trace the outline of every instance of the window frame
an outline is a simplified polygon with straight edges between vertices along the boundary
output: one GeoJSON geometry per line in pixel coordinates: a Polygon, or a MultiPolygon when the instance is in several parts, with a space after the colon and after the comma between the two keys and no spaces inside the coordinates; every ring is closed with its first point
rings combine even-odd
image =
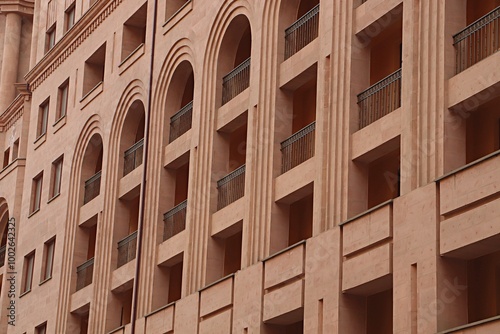
{"type": "Polygon", "coordinates": [[[55,244],[56,240],[55,236],[44,243],[44,253],[43,266],[41,274],[41,282],[44,282],[52,278],[53,271],[53,267],[55,251],[55,244]]]}
{"type": "Polygon", "coordinates": [[[51,178],[51,182],[50,197],[51,199],[59,195],[60,195],[62,182],[62,172],[64,159],[63,155],[58,158],[52,163],[51,178]]]}
{"type": "Polygon", "coordinates": [[[22,291],[20,293],[25,294],[31,291],[32,287],[33,275],[34,270],[35,254],[35,250],[34,250],[24,257],[23,274],[22,291]]]}
{"type": "Polygon", "coordinates": [[[49,114],[50,102],[50,98],[49,98],[42,103],[39,108],[38,121],[37,125],[36,138],[37,139],[41,137],[46,134],[49,114]]]}
{"type": "Polygon", "coordinates": [[[69,102],[69,78],[68,78],[59,86],[58,91],[58,102],[56,116],[56,122],[63,118],[67,115],[68,106],[69,102]]]}
{"type": "Polygon", "coordinates": [[[32,190],[30,210],[32,214],[40,210],[41,206],[42,191],[43,185],[43,171],[33,178],[32,183],[32,190]]]}
{"type": "Polygon", "coordinates": [[[75,24],[76,20],[76,6],[74,1],[65,11],[65,21],[64,23],[65,33],[69,31],[75,24]]]}

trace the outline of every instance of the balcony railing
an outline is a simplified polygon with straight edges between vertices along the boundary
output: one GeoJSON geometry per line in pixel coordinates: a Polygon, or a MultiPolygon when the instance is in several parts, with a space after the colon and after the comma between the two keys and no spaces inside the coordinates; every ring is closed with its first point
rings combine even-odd
{"type": "Polygon", "coordinates": [[[223,78],[222,106],[235,97],[249,87],[250,77],[250,58],[248,58],[235,68],[223,78]]]}
{"type": "Polygon", "coordinates": [[[291,136],[281,143],[282,161],[282,165],[281,172],[284,173],[314,156],[315,140],[315,122],[313,122],[291,136]]]}
{"type": "Polygon", "coordinates": [[[219,210],[225,207],[235,201],[244,196],[245,178],[245,165],[241,166],[223,178],[217,181],[218,195],[218,202],[217,209],[219,210]]]}
{"type": "Polygon", "coordinates": [[[92,258],[77,267],[77,278],[76,289],[77,291],[91,284],[93,279],[94,262],[94,258],[92,258]]]}
{"type": "Polygon", "coordinates": [[[136,168],[142,164],[143,156],[144,139],[141,139],[124,152],[124,176],[130,173],[136,168]]]}
{"type": "Polygon", "coordinates": [[[86,181],[85,180],[84,193],[84,204],[86,204],[99,195],[100,191],[101,175],[101,171],[99,171],[93,176],[86,181]]]}
{"type": "Polygon", "coordinates": [[[175,114],[170,118],[170,126],[169,143],[172,142],[190,129],[192,125],[192,120],[193,100],[183,107],[175,114]]]}
{"type": "Polygon", "coordinates": [[[118,242],[118,256],[117,267],[120,267],[127,263],[131,261],[136,258],[137,235],[137,230],[125,238],[118,242]]]}
{"type": "Polygon", "coordinates": [[[288,28],[285,31],[285,60],[289,58],[315,39],[318,35],[319,17],[319,4],[318,4],[300,18],[288,28]]]}
{"type": "Polygon", "coordinates": [[[6,245],[5,245],[1,247],[0,248],[0,267],[3,267],[4,263],[5,265],[6,249],[6,245]]]}
{"type": "Polygon", "coordinates": [[[173,208],[164,214],[164,226],[163,241],[164,241],[183,231],[185,228],[186,221],[187,203],[187,199],[177,205],[173,208]]]}
{"type": "Polygon", "coordinates": [[[398,69],[397,71],[373,85],[358,95],[358,104],[360,108],[359,123],[359,127],[360,129],[370,124],[393,111],[401,106],[401,69],[398,69]]]}
{"type": "Polygon", "coordinates": [[[455,49],[456,49],[456,73],[459,73],[464,70],[500,50],[500,7],[497,8],[474,22],[465,28],[465,29],[453,36],[455,49]]]}

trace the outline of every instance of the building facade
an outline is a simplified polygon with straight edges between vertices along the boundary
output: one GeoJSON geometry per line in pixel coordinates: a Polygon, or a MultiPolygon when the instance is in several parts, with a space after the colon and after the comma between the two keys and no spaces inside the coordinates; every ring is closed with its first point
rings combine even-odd
{"type": "Polygon", "coordinates": [[[341,334],[500,333],[500,51],[500,0],[480,0],[0,0],[0,149],[3,166],[0,172],[0,333],[186,333],[341,334]]]}

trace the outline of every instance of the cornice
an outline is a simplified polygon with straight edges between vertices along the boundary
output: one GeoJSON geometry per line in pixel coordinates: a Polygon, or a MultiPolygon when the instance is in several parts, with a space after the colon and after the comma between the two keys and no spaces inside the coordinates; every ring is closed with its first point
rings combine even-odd
{"type": "Polygon", "coordinates": [[[24,107],[24,101],[29,100],[30,94],[20,93],[8,107],[0,116],[0,132],[4,132],[8,129],[23,115],[24,107]]]}
{"type": "Polygon", "coordinates": [[[34,3],[33,1],[23,0],[0,0],[0,13],[19,13],[17,14],[32,16],[34,13],[34,3]]]}
{"type": "Polygon", "coordinates": [[[102,0],[96,2],[82,17],[62,38],[29,72],[25,76],[25,80],[27,81],[32,92],[56,70],[102,23],[124,0],[102,0]]]}

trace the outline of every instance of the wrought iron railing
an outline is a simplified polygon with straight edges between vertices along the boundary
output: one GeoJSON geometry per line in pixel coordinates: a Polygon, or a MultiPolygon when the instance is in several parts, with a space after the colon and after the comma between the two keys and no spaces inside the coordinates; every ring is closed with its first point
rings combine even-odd
{"type": "Polygon", "coordinates": [[[229,101],[249,87],[250,79],[250,58],[248,58],[235,68],[223,78],[222,106],[229,101]]]}
{"type": "Polygon", "coordinates": [[[131,261],[136,258],[137,235],[137,230],[125,238],[118,242],[118,256],[117,267],[120,267],[125,264],[131,261]]]}
{"type": "Polygon", "coordinates": [[[170,126],[169,143],[172,142],[190,129],[192,125],[192,120],[193,100],[183,107],[175,114],[170,118],[170,126]]]}
{"type": "Polygon", "coordinates": [[[99,171],[85,182],[84,191],[84,204],[86,204],[99,195],[100,191],[101,177],[101,171],[99,171]]]}
{"type": "Polygon", "coordinates": [[[1,247],[0,248],[0,267],[1,267],[5,264],[6,250],[6,245],[5,245],[1,247]]]}
{"type": "Polygon", "coordinates": [[[77,278],[76,289],[77,291],[91,284],[93,279],[94,263],[94,258],[91,258],[82,264],[78,266],[76,271],[77,273],[77,278]]]}
{"type": "Polygon", "coordinates": [[[401,106],[401,69],[398,70],[370,87],[357,96],[360,109],[359,122],[359,127],[360,129],[370,124],[393,111],[401,106]]]}
{"type": "Polygon", "coordinates": [[[218,196],[218,200],[217,209],[219,210],[225,207],[235,201],[244,196],[245,180],[245,165],[243,165],[238,168],[218,181],[217,180],[218,196]]]}
{"type": "Polygon", "coordinates": [[[318,35],[319,19],[319,4],[318,4],[305,14],[289,27],[285,31],[285,60],[289,58],[315,39],[318,35]]]}
{"type": "Polygon", "coordinates": [[[285,140],[281,143],[282,161],[282,165],[281,172],[284,173],[314,156],[315,140],[315,121],[300,130],[285,140]]]}
{"type": "Polygon", "coordinates": [[[456,73],[459,73],[483,59],[500,50],[500,6],[495,9],[466,27],[466,28],[453,36],[455,49],[456,49],[456,73]]]}
{"type": "Polygon", "coordinates": [[[163,241],[164,241],[183,231],[185,229],[187,208],[187,199],[177,205],[173,208],[164,214],[164,224],[163,241]]]}
{"type": "Polygon", "coordinates": [[[138,141],[128,149],[124,153],[124,176],[130,173],[136,168],[142,164],[143,156],[144,139],[141,139],[138,141]]]}

